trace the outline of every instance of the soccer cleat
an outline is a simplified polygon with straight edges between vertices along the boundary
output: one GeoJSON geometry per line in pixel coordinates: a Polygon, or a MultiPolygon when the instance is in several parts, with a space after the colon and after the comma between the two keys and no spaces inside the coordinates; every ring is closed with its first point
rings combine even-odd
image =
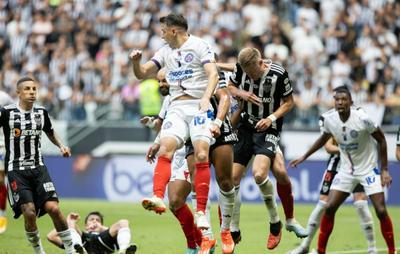
{"type": "Polygon", "coordinates": [[[122,253],[124,254],[135,254],[137,249],[137,246],[135,244],[131,244],[125,251],[125,252],[122,253]]]}
{"type": "Polygon", "coordinates": [[[236,246],[241,240],[241,232],[240,230],[238,231],[232,231],[230,232],[233,240],[236,246]]]}
{"type": "Polygon", "coordinates": [[[294,232],[298,238],[304,238],[308,236],[308,234],[307,230],[300,225],[296,220],[292,219],[289,223],[287,220],[286,225],[286,230],[290,232],[294,232]]]}
{"type": "Polygon", "coordinates": [[[195,217],[197,228],[198,228],[202,230],[206,230],[211,227],[210,226],[206,216],[203,211],[199,211],[195,213],[195,217]]]}
{"type": "Polygon", "coordinates": [[[310,253],[308,254],[319,254],[319,253],[316,249],[312,249],[310,253]]]}
{"type": "Polygon", "coordinates": [[[75,244],[74,247],[75,254],[87,254],[87,252],[83,246],[79,244],[75,244]]]}
{"type": "Polygon", "coordinates": [[[7,218],[3,216],[0,216],[0,234],[4,233],[6,231],[7,227],[7,218]]]}
{"type": "Polygon", "coordinates": [[[288,252],[287,254],[305,254],[309,253],[309,248],[307,248],[305,247],[301,245],[296,248],[288,252]]]}
{"type": "Polygon", "coordinates": [[[162,214],[162,213],[166,212],[166,206],[161,198],[157,197],[158,196],[154,196],[150,198],[144,198],[142,201],[142,205],[146,210],[153,211],[158,214],[162,214]]]}
{"type": "Polygon", "coordinates": [[[222,230],[221,233],[221,242],[222,246],[221,246],[223,254],[232,254],[234,250],[235,244],[232,238],[231,233],[229,230],[229,229],[225,230],[222,230]]]}
{"type": "Polygon", "coordinates": [[[201,247],[199,251],[198,250],[198,254],[213,254],[215,250],[216,242],[216,240],[214,239],[210,239],[207,237],[203,237],[201,247]]]}
{"type": "Polygon", "coordinates": [[[377,248],[372,248],[368,249],[368,252],[366,253],[371,254],[378,254],[378,252],[377,248]]]}
{"type": "Polygon", "coordinates": [[[282,231],[282,225],[280,221],[276,223],[270,223],[270,233],[267,242],[267,248],[271,250],[275,248],[279,245],[281,239],[282,231]],[[275,235],[272,233],[274,230],[278,231],[277,235],[275,235]]]}

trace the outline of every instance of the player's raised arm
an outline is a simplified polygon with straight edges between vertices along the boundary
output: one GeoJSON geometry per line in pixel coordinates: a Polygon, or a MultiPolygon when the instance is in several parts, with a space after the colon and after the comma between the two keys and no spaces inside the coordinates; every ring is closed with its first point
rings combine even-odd
{"type": "Polygon", "coordinates": [[[331,134],[326,133],[324,132],[314,143],[308,151],[302,156],[301,157],[294,160],[290,161],[289,165],[292,167],[295,167],[304,161],[311,155],[319,149],[331,138],[331,134]]]}
{"type": "Polygon", "coordinates": [[[156,77],[157,71],[158,71],[158,67],[153,61],[149,61],[144,64],[140,64],[140,63],[142,56],[142,51],[138,50],[132,50],[132,51],[129,55],[129,59],[131,60],[132,64],[132,68],[135,75],[138,79],[145,79],[153,77],[156,77]]]}

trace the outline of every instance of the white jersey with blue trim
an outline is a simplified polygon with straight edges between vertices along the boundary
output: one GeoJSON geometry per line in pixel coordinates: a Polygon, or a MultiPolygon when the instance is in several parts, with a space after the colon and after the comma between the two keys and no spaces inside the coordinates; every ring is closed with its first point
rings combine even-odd
{"type": "Polygon", "coordinates": [[[378,162],[377,143],[371,134],[377,130],[377,126],[361,108],[352,107],[351,109],[349,118],[346,122],[342,122],[337,111],[333,109],[323,114],[320,118],[320,127],[321,131],[332,135],[338,144],[341,158],[338,170],[347,173],[355,175],[363,175],[378,167],[378,162]]]}
{"type": "Polygon", "coordinates": [[[151,60],[160,68],[165,68],[166,72],[166,79],[170,87],[171,101],[182,95],[189,95],[195,98],[201,98],[208,85],[208,80],[203,65],[211,62],[215,62],[214,52],[209,44],[204,40],[191,34],[188,39],[180,48],[174,49],[167,45],[166,45],[156,52],[154,56],[151,60]]]}

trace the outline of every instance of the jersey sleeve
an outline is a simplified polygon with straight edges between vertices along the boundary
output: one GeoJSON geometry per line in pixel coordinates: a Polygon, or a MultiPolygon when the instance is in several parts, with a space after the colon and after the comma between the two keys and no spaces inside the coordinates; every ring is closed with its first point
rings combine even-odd
{"type": "Polygon", "coordinates": [[[282,96],[285,97],[286,97],[292,94],[293,92],[293,88],[290,81],[288,74],[289,73],[285,70],[283,74],[279,76],[277,82],[278,82],[278,86],[282,88],[282,96]]]}
{"type": "Polygon", "coordinates": [[[160,111],[158,116],[159,116],[160,119],[164,120],[166,116],[169,106],[170,102],[170,99],[168,95],[164,100],[160,111]]]}
{"type": "Polygon", "coordinates": [[[368,115],[362,108],[358,108],[357,111],[359,115],[361,121],[363,122],[364,126],[369,133],[371,134],[377,130],[378,126],[377,124],[373,122],[373,121],[368,115]]]}
{"type": "Polygon", "coordinates": [[[226,77],[225,73],[222,71],[221,71],[217,74],[219,74],[219,79],[218,86],[219,90],[221,88],[227,88],[227,84],[226,77]]]}
{"type": "Polygon", "coordinates": [[[43,129],[42,130],[47,133],[53,132],[53,127],[49,116],[47,110],[43,109],[44,121],[43,129]]]}
{"type": "Polygon", "coordinates": [[[331,134],[330,128],[329,127],[329,123],[325,117],[324,115],[321,115],[319,119],[319,123],[320,131],[321,134],[326,133],[331,134]]]}
{"type": "Polygon", "coordinates": [[[242,79],[242,75],[243,77],[244,73],[239,63],[236,63],[234,70],[232,74],[229,79],[236,87],[238,87],[240,86],[240,82],[242,79]]]}
{"type": "Polygon", "coordinates": [[[208,43],[204,42],[201,42],[203,43],[199,45],[198,53],[200,58],[201,63],[204,65],[208,63],[215,63],[215,54],[211,47],[208,43]]]}
{"type": "Polygon", "coordinates": [[[6,122],[6,111],[2,106],[0,109],[0,128],[4,126],[6,122]]]}
{"type": "Polygon", "coordinates": [[[151,59],[152,62],[154,62],[158,68],[159,69],[163,68],[163,67],[165,63],[164,59],[165,51],[165,47],[163,47],[157,51],[151,59]]]}

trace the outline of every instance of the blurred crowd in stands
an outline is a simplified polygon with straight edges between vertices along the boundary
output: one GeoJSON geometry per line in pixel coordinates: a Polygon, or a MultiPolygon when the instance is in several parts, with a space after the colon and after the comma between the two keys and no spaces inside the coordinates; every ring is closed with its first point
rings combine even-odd
{"type": "Polygon", "coordinates": [[[0,89],[15,95],[15,82],[22,75],[33,75],[41,84],[39,95],[40,101],[55,119],[71,121],[124,120],[137,121],[141,115],[156,114],[158,109],[145,103],[149,93],[153,93],[152,100],[162,100],[158,93],[156,80],[143,85],[133,76],[128,56],[131,49],[144,49],[143,62],[165,43],[160,36],[159,17],[174,11],[182,13],[188,20],[190,33],[207,40],[218,54],[221,62],[234,62],[241,47],[252,45],[258,47],[265,57],[282,64],[288,71],[295,89],[296,108],[286,120],[297,128],[318,127],[318,115],[333,106],[332,89],[345,84],[352,90],[355,105],[363,106],[379,123],[400,125],[400,2],[392,0],[274,0],[188,0],[184,1],[156,0],[0,0],[0,89]]]}

